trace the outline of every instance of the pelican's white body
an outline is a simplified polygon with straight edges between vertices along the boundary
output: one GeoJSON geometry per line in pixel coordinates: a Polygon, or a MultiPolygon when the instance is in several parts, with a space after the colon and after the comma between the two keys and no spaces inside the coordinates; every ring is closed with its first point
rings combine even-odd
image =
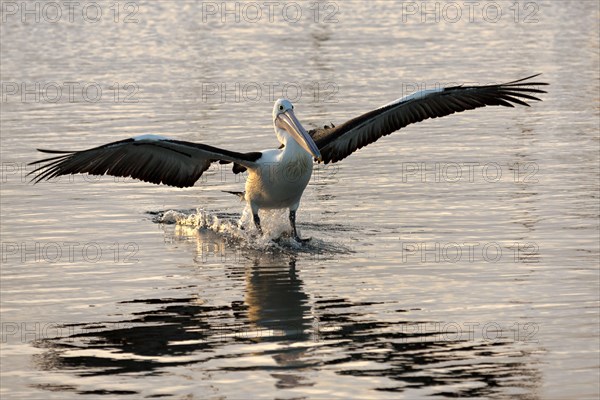
{"type": "Polygon", "coordinates": [[[284,131],[277,129],[278,136],[285,146],[283,149],[275,149],[262,151],[262,157],[256,161],[258,167],[248,169],[249,173],[245,188],[245,198],[252,210],[253,214],[257,213],[259,209],[273,209],[288,208],[295,211],[298,207],[303,193],[311,177],[313,165],[312,156],[308,153],[284,131]]]}

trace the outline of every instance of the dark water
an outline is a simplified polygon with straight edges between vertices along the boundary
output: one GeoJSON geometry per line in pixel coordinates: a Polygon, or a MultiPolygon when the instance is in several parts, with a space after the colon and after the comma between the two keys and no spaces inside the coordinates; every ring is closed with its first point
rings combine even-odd
{"type": "Polygon", "coordinates": [[[271,19],[265,7],[231,2],[224,11],[220,2],[159,2],[83,3],[74,10],[72,23],[65,5],[59,21],[52,2],[32,2],[24,19],[20,3],[3,1],[1,31],[2,289],[1,398],[197,398],[419,398],[430,397],[527,398],[597,398],[599,394],[599,244],[598,6],[596,2],[481,2],[472,12],[462,3],[426,3],[427,15],[420,2],[287,2],[277,6],[271,19]],[[540,72],[550,85],[542,101],[527,108],[479,110],[411,126],[372,145],[340,163],[316,169],[298,214],[300,234],[312,238],[307,246],[298,247],[285,238],[273,241],[288,229],[284,211],[263,215],[267,237],[257,238],[237,227],[244,205],[221,190],[241,190],[244,179],[216,166],[193,188],[177,189],[118,179],[77,176],[32,186],[25,177],[38,147],[80,149],[140,134],[158,134],[243,151],[261,150],[277,145],[270,121],[273,100],[286,95],[296,104],[298,118],[308,127],[340,122],[416,90],[451,84],[508,81],[540,72]]]}

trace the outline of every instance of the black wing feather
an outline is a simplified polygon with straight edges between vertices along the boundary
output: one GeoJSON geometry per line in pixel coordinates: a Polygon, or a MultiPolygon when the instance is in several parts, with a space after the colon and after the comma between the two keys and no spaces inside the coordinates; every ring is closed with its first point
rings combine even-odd
{"type": "Polygon", "coordinates": [[[410,124],[416,123],[431,118],[437,118],[468,110],[489,106],[495,106],[514,107],[514,104],[529,106],[526,100],[542,101],[532,94],[547,92],[536,87],[549,84],[544,82],[528,82],[540,74],[536,74],[525,78],[502,84],[498,84],[478,86],[457,86],[449,87],[437,92],[428,92],[395,102],[352,119],[336,127],[316,129],[310,132],[320,150],[323,160],[326,164],[340,161],[359,149],[410,124]]]}
{"type": "Polygon", "coordinates": [[[60,155],[29,163],[31,164],[42,164],[27,175],[33,175],[32,181],[36,183],[63,175],[86,173],[93,175],[108,175],[120,177],[129,177],[156,184],[162,184],[178,187],[188,187],[193,185],[209,167],[211,163],[216,161],[227,162],[233,162],[247,166],[252,166],[263,154],[258,152],[246,153],[234,152],[207,145],[168,139],[138,139],[132,138],[81,151],[38,150],[45,153],[60,155]]]}

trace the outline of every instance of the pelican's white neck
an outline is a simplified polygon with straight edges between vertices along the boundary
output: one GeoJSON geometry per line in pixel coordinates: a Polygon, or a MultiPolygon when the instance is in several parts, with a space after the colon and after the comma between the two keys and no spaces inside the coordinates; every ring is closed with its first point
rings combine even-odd
{"type": "Polygon", "coordinates": [[[294,138],[292,138],[290,134],[284,129],[275,126],[275,132],[277,136],[279,142],[285,146],[287,146],[287,144],[291,142],[295,142],[294,138]]]}
{"type": "Polygon", "coordinates": [[[285,157],[291,156],[294,158],[298,155],[304,155],[309,158],[311,157],[310,155],[286,130],[276,127],[275,129],[279,142],[284,145],[284,148],[281,150],[285,157]]]}

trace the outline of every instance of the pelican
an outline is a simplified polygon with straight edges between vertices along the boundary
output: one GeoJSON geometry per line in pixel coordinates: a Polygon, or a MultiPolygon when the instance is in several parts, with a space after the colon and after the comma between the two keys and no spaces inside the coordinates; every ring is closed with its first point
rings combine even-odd
{"type": "Polygon", "coordinates": [[[261,233],[259,209],[288,209],[293,239],[303,243],[296,230],[296,214],[303,193],[311,177],[314,160],[327,164],[340,161],[359,149],[409,125],[431,118],[437,118],[468,110],[489,106],[515,107],[513,104],[529,106],[526,100],[542,101],[532,94],[547,93],[537,87],[548,83],[531,81],[536,75],[502,84],[442,87],[420,91],[398,99],[337,126],[328,126],[308,132],[295,116],[294,107],[286,98],[275,101],[272,114],[275,133],[281,145],[279,148],[247,153],[231,151],[203,144],[184,141],[156,135],[143,135],[118,141],[82,151],[37,150],[56,155],[30,164],[42,164],[29,173],[35,183],[63,175],[81,173],[130,177],[147,182],[178,187],[191,187],[214,162],[233,163],[233,173],[248,171],[244,192],[237,192],[250,208],[256,228],[261,233]]]}

